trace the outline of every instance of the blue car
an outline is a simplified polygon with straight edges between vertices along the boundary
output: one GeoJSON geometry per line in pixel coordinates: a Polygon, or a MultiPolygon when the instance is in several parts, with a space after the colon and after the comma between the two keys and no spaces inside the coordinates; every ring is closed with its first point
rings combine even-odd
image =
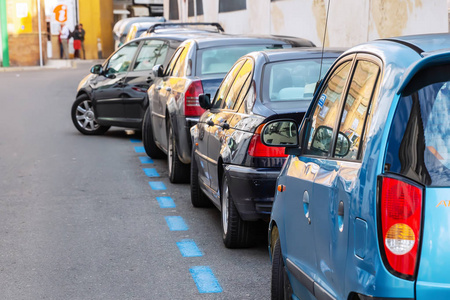
{"type": "Polygon", "coordinates": [[[269,246],[272,262],[272,299],[378,299],[427,300],[450,299],[450,218],[450,34],[435,34],[382,39],[357,46],[345,52],[332,66],[319,87],[298,131],[289,141],[277,144],[286,128],[296,126],[294,121],[288,119],[268,122],[262,130],[261,139],[266,146],[286,147],[289,156],[277,180],[277,189],[269,226],[269,246]]]}

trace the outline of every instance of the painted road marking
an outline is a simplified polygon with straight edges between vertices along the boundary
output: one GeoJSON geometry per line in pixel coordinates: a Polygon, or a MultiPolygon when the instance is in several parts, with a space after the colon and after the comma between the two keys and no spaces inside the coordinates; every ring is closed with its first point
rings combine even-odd
{"type": "Polygon", "coordinates": [[[204,266],[196,266],[189,269],[190,273],[200,293],[219,293],[223,291],[218,281],[214,275],[210,267],[204,266]]]}
{"type": "Polygon", "coordinates": [[[189,229],[187,225],[181,216],[166,216],[165,219],[168,226],[171,231],[185,231],[189,229]]]}
{"type": "Polygon", "coordinates": [[[147,156],[148,157],[139,157],[140,160],[142,164],[152,164],[154,163],[152,159],[151,158],[147,156]]]}
{"type": "Polygon", "coordinates": [[[132,138],[130,139],[131,143],[140,143],[143,142],[139,139],[134,139],[132,138]]]}
{"type": "Polygon", "coordinates": [[[177,206],[171,197],[156,197],[157,200],[159,204],[160,208],[174,208],[177,206]]]}
{"type": "Polygon", "coordinates": [[[160,176],[156,170],[155,168],[143,168],[144,173],[149,177],[160,177],[160,176]]]}
{"type": "Polygon", "coordinates": [[[177,241],[177,245],[183,257],[198,257],[203,256],[203,254],[194,241],[190,239],[185,239],[178,242],[177,241]]]}
{"type": "Polygon", "coordinates": [[[149,182],[150,187],[154,190],[165,190],[167,189],[163,182],[149,182]]]}
{"type": "Polygon", "coordinates": [[[145,148],[142,146],[135,146],[134,149],[135,147],[135,152],[138,153],[145,153],[145,148]]]}

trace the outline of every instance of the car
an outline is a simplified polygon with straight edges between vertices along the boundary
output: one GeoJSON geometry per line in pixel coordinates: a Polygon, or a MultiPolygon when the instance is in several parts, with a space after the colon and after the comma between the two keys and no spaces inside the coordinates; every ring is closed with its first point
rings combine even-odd
{"type": "Polygon", "coordinates": [[[139,22],[137,23],[133,23],[130,28],[126,36],[124,43],[126,43],[134,39],[139,37],[145,33],[146,33],[149,28],[153,25],[158,24],[154,22],[139,22]]]}
{"type": "Polygon", "coordinates": [[[116,23],[113,28],[113,37],[115,41],[115,48],[116,50],[125,43],[126,38],[129,31],[132,25],[132,24],[142,22],[153,22],[151,23],[160,22],[164,22],[166,21],[164,17],[130,17],[132,18],[128,18],[122,19],[117,22],[116,23]]]}
{"type": "Polygon", "coordinates": [[[155,36],[142,38],[134,40],[126,44],[112,54],[104,63],[93,66],[90,73],[80,83],[78,87],[75,100],[72,106],[71,115],[73,123],[80,132],[87,135],[103,134],[112,126],[117,126],[140,129],[144,113],[148,105],[147,91],[153,80],[152,69],[154,65],[166,65],[174,52],[183,41],[193,36],[187,34],[167,35],[162,34],[155,36]]]}
{"type": "Polygon", "coordinates": [[[272,261],[272,299],[436,299],[450,299],[450,278],[447,272],[450,268],[449,250],[450,246],[450,121],[450,34],[430,34],[381,39],[355,46],[344,53],[329,70],[313,100],[296,135],[281,145],[275,138],[283,133],[278,128],[297,126],[294,120],[279,120],[267,123],[261,132],[261,142],[269,146],[285,147],[289,155],[277,181],[276,193],[269,226],[269,249],[272,261]]]}
{"type": "MultiPolygon", "coordinates": [[[[222,235],[225,246],[229,248],[248,247],[255,243],[255,228],[260,220],[269,221],[276,181],[286,156],[283,149],[264,146],[260,141],[260,130],[266,122],[276,119],[293,118],[299,125],[310,103],[317,83],[334,61],[343,51],[338,49],[324,51],[320,48],[294,48],[254,52],[239,58],[223,80],[212,102],[209,95],[199,95],[200,106],[206,110],[201,116],[197,124],[191,128],[192,150],[190,181],[192,206],[197,207],[207,206],[212,202],[222,213],[222,235]]],[[[290,127],[284,127],[278,143],[295,134],[290,127]]]]}
{"type": "Polygon", "coordinates": [[[312,42],[301,38],[250,36],[238,36],[218,34],[211,36],[194,38],[184,41],[178,48],[164,70],[162,66],[154,66],[155,81],[148,91],[148,97],[150,104],[147,110],[142,129],[142,139],[146,153],[153,158],[160,158],[166,155],[168,160],[169,178],[172,183],[188,182],[190,175],[191,145],[190,128],[196,124],[200,115],[205,111],[199,106],[198,95],[205,93],[214,94],[223,78],[236,61],[241,56],[253,51],[275,48],[285,48],[315,46],[312,42]]]}

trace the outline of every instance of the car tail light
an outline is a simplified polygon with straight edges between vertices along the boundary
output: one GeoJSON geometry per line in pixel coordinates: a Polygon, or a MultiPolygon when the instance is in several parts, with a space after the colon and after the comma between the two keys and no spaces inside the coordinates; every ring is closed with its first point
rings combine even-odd
{"type": "Polygon", "coordinates": [[[285,153],[285,147],[271,147],[267,146],[262,143],[260,135],[261,131],[265,124],[259,125],[252,137],[249,145],[248,152],[249,155],[255,157],[288,157],[285,153]]]}
{"type": "Polygon", "coordinates": [[[191,83],[187,90],[185,94],[185,116],[199,116],[205,111],[204,109],[200,107],[199,100],[199,95],[203,93],[203,89],[202,84],[200,80],[196,80],[191,83]]]}
{"type": "Polygon", "coordinates": [[[418,187],[397,179],[384,177],[381,184],[381,199],[380,203],[381,225],[381,231],[384,250],[388,264],[395,271],[403,275],[410,276],[414,276],[418,257],[419,240],[421,232],[422,204],[422,189],[418,187]]]}

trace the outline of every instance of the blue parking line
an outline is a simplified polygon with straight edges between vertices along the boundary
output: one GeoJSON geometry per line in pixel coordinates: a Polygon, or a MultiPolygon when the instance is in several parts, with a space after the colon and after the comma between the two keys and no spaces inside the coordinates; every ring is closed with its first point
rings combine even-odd
{"type": "Polygon", "coordinates": [[[163,182],[149,182],[150,187],[154,190],[165,190],[167,189],[163,182]]]}
{"type": "Polygon", "coordinates": [[[156,170],[155,168],[143,168],[144,173],[149,177],[160,177],[160,176],[156,170]]]}
{"type": "Polygon", "coordinates": [[[171,231],[185,231],[189,229],[187,225],[181,216],[166,216],[165,219],[168,226],[171,231]]]}
{"type": "Polygon", "coordinates": [[[223,291],[218,281],[215,277],[210,267],[204,266],[196,266],[191,268],[190,267],[190,272],[193,279],[200,293],[219,293],[223,291]]]}
{"type": "Polygon", "coordinates": [[[198,257],[203,256],[203,252],[201,251],[193,240],[189,239],[185,239],[178,242],[177,241],[177,245],[183,257],[198,257]]]}
{"type": "Polygon", "coordinates": [[[130,139],[131,143],[140,143],[143,142],[139,139],[134,139],[132,138],[130,139]]]}
{"type": "Polygon", "coordinates": [[[157,200],[159,204],[160,208],[174,208],[177,206],[171,197],[156,197],[157,200]]]}
{"type": "Polygon", "coordinates": [[[145,148],[142,146],[135,146],[134,149],[135,147],[135,152],[138,153],[145,153],[145,148]]]}
{"type": "Polygon", "coordinates": [[[150,157],[146,156],[147,157],[139,157],[141,163],[144,164],[153,164],[154,162],[150,157]]]}

